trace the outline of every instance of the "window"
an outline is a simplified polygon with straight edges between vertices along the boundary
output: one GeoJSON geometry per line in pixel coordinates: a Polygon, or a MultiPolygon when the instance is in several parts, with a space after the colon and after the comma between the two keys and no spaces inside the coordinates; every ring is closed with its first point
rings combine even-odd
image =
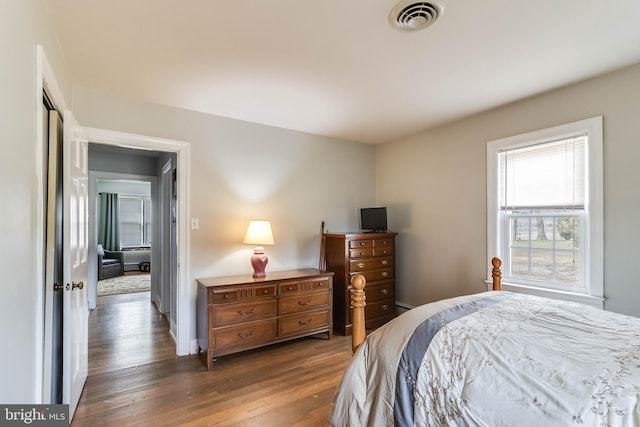
{"type": "Polygon", "coordinates": [[[579,295],[595,297],[601,301],[594,304],[601,307],[603,274],[602,209],[602,117],[598,117],[491,142],[487,145],[488,178],[488,256],[499,256],[503,262],[503,279],[505,289],[542,294],[552,293],[556,296],[571,295],[568,299],[580,300],[579,295]]]}
{"type": "Polygon", "coordinates": [[[130,247],[148,247],[151,243],[151,201],[149,197],[120,195],[119,200],[120,228],[120,239],[121,247],[125,248],[130,247]]]}

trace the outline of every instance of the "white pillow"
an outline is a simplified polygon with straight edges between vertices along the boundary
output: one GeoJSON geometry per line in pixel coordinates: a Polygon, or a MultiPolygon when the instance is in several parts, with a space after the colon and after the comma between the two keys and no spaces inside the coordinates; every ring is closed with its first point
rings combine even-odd
{"type": "Polygon", "coordinates": [[[97,253],[99,256],[103,256],[105,255],[104,250],[101,244],[98,244],[97,247],[97,253]]]}

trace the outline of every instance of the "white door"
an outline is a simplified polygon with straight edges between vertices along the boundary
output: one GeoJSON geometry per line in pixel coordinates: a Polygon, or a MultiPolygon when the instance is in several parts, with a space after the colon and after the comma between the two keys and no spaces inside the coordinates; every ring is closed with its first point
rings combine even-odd
{"type": "Polygon", "coordinates": [[[64,114],[63,153],[63,277],[64,281],[63,302],[63,404],[69,404],[69,421],[73,416],[87,377],[88,365],[88,305],[87,290],[84,286],[88,277],[87,259],[88,249],[88,142],[81,127],[68,109],[64,114]]]}

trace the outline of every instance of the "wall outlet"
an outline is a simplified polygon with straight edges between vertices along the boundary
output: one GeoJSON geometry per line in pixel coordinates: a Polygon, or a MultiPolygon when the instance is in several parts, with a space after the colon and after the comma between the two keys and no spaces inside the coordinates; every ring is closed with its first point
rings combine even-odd
{"type": "Polygon", "coordinates": [[[194,230],[198,230],[199,228],[199,219],[197,218],[192,218],[191,221],[191,229],[194,230]]]}

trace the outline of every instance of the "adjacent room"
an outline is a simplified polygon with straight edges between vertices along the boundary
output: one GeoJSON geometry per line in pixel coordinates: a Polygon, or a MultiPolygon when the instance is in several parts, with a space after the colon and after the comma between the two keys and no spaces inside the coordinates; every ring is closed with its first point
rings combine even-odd
{"type": "MultiPolygon", "coordinates": [[[[484,2],[391,0],[327,2],[237,0],[221,2],[19,0],[3,6],[0,82],[3,142],[0,265],[8,278],[0,307],[3,339],[14,349],[0,355],[0,405],[67,405],[71,425],[206,425],[325,426],[390,425],[465,424],[468,413],[490,425],[510,425],[488,417],[502,412],[480,397],[517,396],[524,426],[540,407],[551,425],[608,423],[619,426],[640,413],[617,399],[636,386],[640,293],[635,276],[640,150],[635,129],[640,109],[640,4],[637,0],[489,1],[484,2]],[[395,374],[364,352],[397,362],[411,335],[396,325],[418,329],[418,316],[445,312],[454,302],[483,308],[464,317],[462,330],[446,327],[429,351],[449,354],[459,365],[426,364],[422,373],[455,372],[460,376],[441,376],[444,415],[417,403],[411,416],[388,409],[412,407],[395,401],[395,374]],[[523,378],[556,378],[566,394],[543,395],[540,389],[506,389],[501,385],[527,383],[523,378]],[[568,326],[579,318],[599,319],[625,338],[614,339],[568,326]],[[379,400],[362,400],[360,379],[370,368],[372,362],[388,377],[372,379],[379,400]],[[567,328],[559,345],[551,331],[520,322],[537,317],[530,309],[567,328]],[[508,378],[466,367],[507,365],[516,359],[524,370],[508,378]],[[570,388],[577,383],[598,386],[600,380],[617,386],[617,396],[570,388]],[[620,364],[617,377],[587,377],[603,361],[620,364]],[[516,352],[516,329],[535,330],[543,339],[530,339],[516,352]],[[468,378],[496,379],[488,388],[466,389],[468,378]],[[495,277],[501,278],[498,296],[485,297],[495,277]],[[479,341],[484,336],[495,348],[456,346],[479,341]],[[487,358],[499,346],[510,362],[487,358]],[[546,363],[564,367],[556,377],[544,369],[546,363]],[[562,356],[547,359],[548,348],[562,348],[562,356]],[[569,366],[582,366],[586,371],[570,375],[569,366]],[[260,234],[249,232],[255,223],[265,226],[260,234]]],[[[425,383],[407,394],[433,401],[428,379],[407,373],[425,383]]]]}

